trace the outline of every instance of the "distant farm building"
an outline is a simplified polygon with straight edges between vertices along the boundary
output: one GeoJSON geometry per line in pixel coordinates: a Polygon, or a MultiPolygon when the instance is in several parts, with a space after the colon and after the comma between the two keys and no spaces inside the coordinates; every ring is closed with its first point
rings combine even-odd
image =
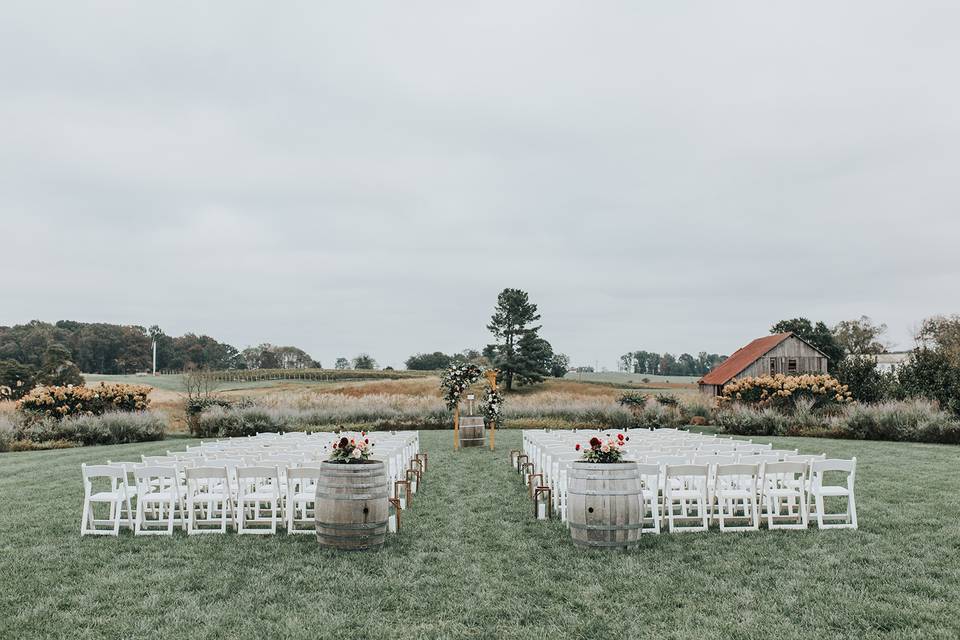
{"type": "Polygon", "coordinates": [[[909,359],[911,352],[906,351],[900,352],[891,352],[879,354],[875,356],[876,360],[876,368],[882,372],[890,372],[894,371],[901,365],[909,359]]]}
{"type": "Polygon", "coordinates": [[[758,338],[735,352],[698,381],[699,389],[703,394],[713,396],[722,394],[724,385],[732,380],[748,377],[779,374],[828,373],[828,358],[822,351],[790,332],[786,332],[758,338]]]}

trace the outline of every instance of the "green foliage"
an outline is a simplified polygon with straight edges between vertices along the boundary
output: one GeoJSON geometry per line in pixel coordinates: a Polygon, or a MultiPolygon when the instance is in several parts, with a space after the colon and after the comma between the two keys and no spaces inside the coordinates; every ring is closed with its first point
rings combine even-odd
{"type": "Polygon", "coordinates": [[[798,406],[798,410],[791,414],[769,408],[759,409],[742,405],[738,405],[718,411],[715,419],[722,432],[737,435],[791,435],[853,439],[886,440],[954,444],[960,443],[960,422],[929,401],[914,400],[903,402],[887,402],[875,404],[851,404],[833,416],[810,411],[810,404],[798,406]]]}
{"type": "Polygon", "coordinates": [[[9,388],[9,399],[17,400],[24,396],[36,386],[36,372],[35,368],[29,365],[25,365],[11,359],[0,360],[0,387],[5,387],[9,388]]]}
{"type": "Polygon", "coordinates": [[[642,408],[646,406],[649,397],[645,394],[632,392],[625,392],[618,398],[617,402],[622,406],[630,408],[642,408]]]}
{"type": "Polygon", "coordinates": [[[568,372],[570,364],[570,357],[564,354],[558,353],[553,355],[550,364],[550,374],[556,378],[563,378],[568,372]]]}
{"type": "Polygon", "coordinates": [[[623,354],[619,359],[620,369],[629,373],[679,376],[702,376],[726,359],[726,355],[710,354],[702,351],[695,357],[685,352],[677,357],[669,353],[658,353],[639,350],[623,354]]]}
{"type": "Polygon", "coordinates": [[[846,354],[859,356],[880,354],[886,351],[886,346],[881,338],[887,330],[886,324],[875,325],[870,318],[864,315],[857,319],[839,322],[833,329],[833,333],[838,345],[846,354]]]}
{"type": "Polygon", "coordinates": [[[952,412],[955,416],[960,416],[960,367],[955,364],[946,350],[942,348],[936,350],[922,347],[913,352],[909,360],[901,366],[898,372],[898,378],[904,394],[911,397],[922,397],[937,401],[942,408],[952,412]]]}
{"type": "Polygon", "coordinates": [[[759,409],[739,404],[716,412],[715,421],[722,433],[737,435],[779,435],[784,433],[790,424],[788,417],[776,410],[768,407],[759,409]]]}
{"type": "Polygon", "coordinates": [[[320,368],[320,363],[315,360],[303,350],[292,346],[279,346],[266,343],[251,347],[240,352],[239,358],[246,369],[295,369],[320,368]]]}
{"type": "Polygon", "coordinates": [[[66,349],[68,356],[64,359],[73,362],[81,371],[106,374],[123,374],[150,370],[152,362],[152,340],[157,342],[157,364],[159,369],[175,369],[198,368],[225,369],[235,366],[237,351],[232,346],[221,343],[210,337],[189,333],[179,337],[166,336],[159,327],[153,326],[148,330],[141,326],[63,321],[52,324],[34,320],[27,324],[0,328],[0,359],[11,359],[38,369],[44,365],[45,354],[51,346],[58,345],[66,349]]]}
{"type": "Polygon", "coordinates": [[[517,342],[516,357],[514,361],[514,373],[520,384],[531,384],[543,382],[546,377],[550,375],[550,369],[553,358],[553,352],[550,343],[544,339],[531,332],[523,335],[517,342]]]}
{"type": "Polygon", "coordinates": [[[357,370],[372,370],[376,369],[377,365],[376,361],[368,354],[363,353],[353,358],[353,368],[357,370]]]}
{"type": "Polygon", "coordinates": [[[541,381],[548,375],[553,354],[550,344],[538,336],[538,332],[541,327],[532,325],[541,317],[537,311],[537,305],[530,302],[528,294],[522,290],[506,288],[498,296],[498,301],[488,327],[497,343],[488,345],[484,354],[490,358],[495,368],[499,369],[507,391],[512,390],[515,377],[519,382],[532,383],[541,381]]]}
{"type": "Polygon", "coordinates": [[[338,357],[335,362],[335,370],[345,370],[350,368],[350,362],[347,358],[343,357],[338,357]]]}
{"type": "Polygon", "coordinates": [[[836,363],[843,359],[845,352],[828,326],[822,322],[812,323],[806,318],[802,317],[781,321],[773,325],[770,330],[771,334],[789,332],[793,333],[821,351],[829,358],[831,363],[836,363]]]}
{"type": "Polygon", "coordinates": [[[679,407],[679,400],[675,396],[668,394],[662,393],[658,393],[655,397],[656,402],[662,406],[671,407],[679,407]]]}
{"type": "Polygon", "coordinates": [[[82,385],[84,381],[79,368],[70,360],[71,354],[67,348],[59,344],[52,344],[47,347],[43,357],[43,363],[38,376],[38,382],[45,385],[55,386],[82,385]]]}
{"type": "Polygon", "coordinates": [[[832,421],[830,436],[867,440],[888,440],[956,444],[960,443],[960,422],[928,401],[916,400],[909,402],[891,402],[872,405],[856,405],[849,408],[843,417],[832,421]]]}
{"type": "Polygon", "coordinates": [[[435,371],[445,369],[451,365],[451,357],[439,351],[431,353],[419,353],[411,356],[406,360],[405,365],[408,370],[435,371]]]}
{"type": "Polygon", "coordinates": [[[896,373],[890,372],[884,372],[877,369],[875,356],[866,355],[849,355],[834,366],[832,373],[842,384],[846,385],[853,399],[860,402],[879,402],[885,400],[894,399],[901,395],[896,373]]]}
{"type": "Polygon", "coordinates": [[[10,416],[0,413],[0,452],[4,452],[9,450],[11,445],[15,440],[15,430],[16,426],[10,416]]]}

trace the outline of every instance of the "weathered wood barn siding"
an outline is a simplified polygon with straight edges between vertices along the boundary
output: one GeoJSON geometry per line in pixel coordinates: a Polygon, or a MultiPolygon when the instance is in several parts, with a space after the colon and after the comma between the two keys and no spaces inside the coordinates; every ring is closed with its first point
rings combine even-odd
{"type": "Polygon", "coordinates": [[[817,373],[828,373],[828,359],[820,352],[795,336],[791,336],[782,342],[732,378],[736,379],[781,373],[786,374],[817,373]]]}

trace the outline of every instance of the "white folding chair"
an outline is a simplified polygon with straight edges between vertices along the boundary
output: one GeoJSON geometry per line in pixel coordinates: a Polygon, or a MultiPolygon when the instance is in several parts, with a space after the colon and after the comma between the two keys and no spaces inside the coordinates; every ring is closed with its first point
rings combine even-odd
{"type": "Polygon", "coordinates": [[[82,464],[81,468],[84,488],[84,500],[81,524],[81,535],[109,535],[118,536],[125,506],[128,517],[131,510],[130,495],[126,478],[126,472],[122,466],[104,465],[90,465],[82,464]],[[96,519],[93,506],[97,503],[110,505],[109,518],[96,519]],[[94,482],[100,480],[107,480],[110,488],[94,488],[94,482]],[[110,528],[100,528],[107,524],[110,528]]]}
{"type": "Polygon", "coordinates": [[[640,475],[641,485],[641,533],[654,533],[659,534],[661,530],[660,491],[660,468],[658,464],[642,464],[637,464],[637,468],[640,475]],[[648,511],[652,520],[652,526],[644,526],[648,511]]]}
{"type": "Polygon", "coordinates": [[[672,465],[668,464],[665,471],[666,479],[664,490],[664,506],[670,532],[707,531],[709,524],[709,509],[708,486],[709,467],[705,465],[696,465],[688,464],[672,465]],[[676,520],[689,520],[700,521],[700,525],[678,525],[676,520]],[[695,507],[697,515],[691,515],[691,507],[695,507]]]}
{"type": "Polygon", "coordinates": [[[144,466],[134,469],[138,490],[135,525],[134,529],[135,535],[172,535],[175,522],[183,522],[183,505],[177,471],[175,467],[144,466]],[[152,528],[156,525],[163,525],[166,520],[166,529],[152,528]]]}
{"type": "Polygon", "coordinates": [[[288,534],[305,534],[316,533],[314,512],[317,481],[322,470],[318,467],[289,468],[286,473],[286,528],[288,534]],[[307,529],[297,525],[308,525],[307,529]]]}
{"type": "Polygon", "coordinates": [[[279,472],[277,467],[252,466],[236,468],[238,485],[237,506],[237,534],[276,534],[280,510],[279,472]],[[261,510],[269,509],[269,518],[263,516],[261,510]]]}
{"type": "Polygon", "coordinates": [[[849,460],[830,459],[822,460],[812,460],[811,465],[811,486],[808,498],[813,497],[815,506],[818,525],[819,529],[838,528],[858,529],[854,489],[856,465],[856,457],[849,460]],[[826,513],[825,498],[845,498],[847,502],[846,511],[838,513],[826,513]],[[825,475],[832,472],[838,472],[846,475],[846,485],[829,485],[824,483],[825,475]],[[829,523],[837,519],[840,523],[829,523]]]}
{"type": "Polygon", "coordinates": [[[777,462],[764,465],[763,484],[763,500],[766,511],[767,525],[768,529],[806,529],[808,525],[808,514],[806,492],[806,481],[809,464],[804,462],[777,462]]]}
{"type": "Polygon", "coordinates": [[[721,531],[740,531],[757,530],[759,526],[759,510],[758,489],[760,485],[760,466],[755,464],[720,464],[715,469],[715,495],[718,509],[717,514],[721,531]],[[727,519],[746,519],[750,524],[737,526],[727,526],[727,519]]]}
{"type": "Polygon", "coordinates": [[[228,470],[223,466],[185,468],[187,513],[187,535],[211,533],[226,533],[228,525],[234,522],[234,512],[228,470]]]}

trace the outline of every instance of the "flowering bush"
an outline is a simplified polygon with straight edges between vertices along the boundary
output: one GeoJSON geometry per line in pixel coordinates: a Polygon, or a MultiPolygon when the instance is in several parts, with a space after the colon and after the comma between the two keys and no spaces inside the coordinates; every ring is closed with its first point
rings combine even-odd
{"type": "Polygon", "coordinates": [[[777,374],[772,376],[747,377],[732,381],[724,386],[723,393],[718,400],[721,405],[734,401],[763,406],[772,406],[776,407],[791,406],[797,398],[812,398],[817,406],[823,406],[829,404],[851,402],[851,395],[847,386],[842,384],[834,377],[824,374],[809,374],[794,376],[777,374]]]}
{"type": "Polygon", "coordinates": [[[595,436],[590,439],[588,447],[581,447],[580,443],[575,446],[576,451],[583,450],[583,460],[592,463],[617,463],[622,461],[625,446],[628,439],[623,433],[618,433],[615,438],[609,437],[605,440],[595,436]]]}
{"type": "Polygon", "coordinates": [[[143,411],[150,407],[148,395],[153,388],[145,385],[111,384],[101,382],[99,385],[91,387],[83,386],[41,386],[34,389],[17,402],[17,409],[25,413],[43,417],[60,418],[72,415],[101,415],[109,411],[120,411],[124,412],[143,411]]]}
{"type": "Polygon", "coordinates": [[[467,388],[476,382],[482,374],[481,368],[471,363],[461,364],[453,365],[446,370],[441,380],[441,387],[446,405],[449,410],[453,410],[458,404],[467,388]]]}
{"type": "Polygon", "coordinates": [[[372,449],[373,445],[366,436],[365,432],[361,432],[361,439],[342,437],[333,443],[330,457],[330,461],[336,463],[357,463],[368,460],[372,453],[372,449]]]}

